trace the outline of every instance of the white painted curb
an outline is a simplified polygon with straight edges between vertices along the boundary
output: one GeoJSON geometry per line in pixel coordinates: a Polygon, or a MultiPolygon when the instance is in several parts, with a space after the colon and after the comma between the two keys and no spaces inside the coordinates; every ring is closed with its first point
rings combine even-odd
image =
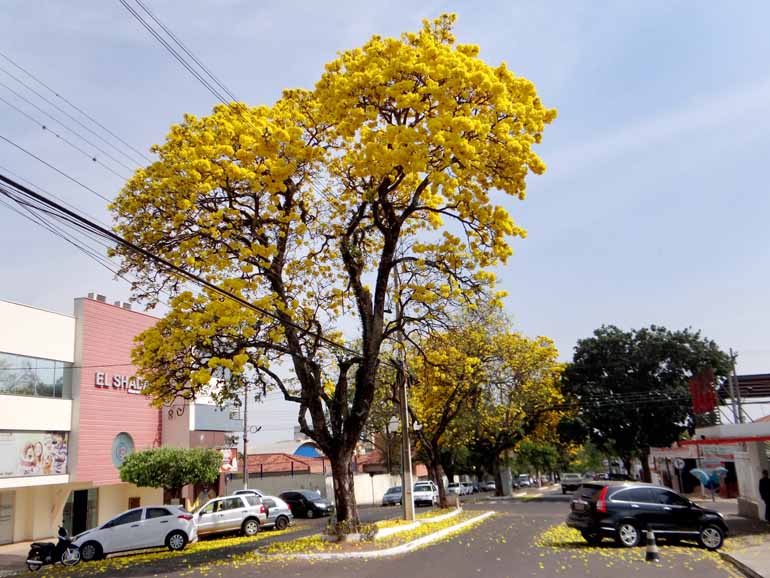
{"type": "Polygon", "coordinates": [[[457,508],[452,511],[448,513],[437,516],[427,518],[423,518],[418,521],[424,523],[434,523],[442,521],[458,515],[463,511],[461,508],[457,508]]]}
{"type": "Polygon", "coordinates": [[[450,527],[405,544],[381,550],[340,553],[331,552],[306,554],[282,554],[264,555],[267,557],[280,557],[284,559],[294,559],[333,560],[357,558],[377,558],[394,556],[407,553],[419,547],[441,539],[445,536],[457,530],[494,515],[496,512],[489,511],[480,515],[450,527]]]}
{"type": "Polygon", "coordinates": [[[462,509],[456,509],[445,514],[428,518],[424,518],[417,520],[411,524],[389,527],[378,530],[378,531],[373,539],[378,540],[403,532],[412,530],[423,524],[428,524],[440,522],[458,515],[462,512],[462,509]]]}
{"type": "Polygon", "coordinates": [[[416,521],[409,524],[383,528],[378,530],[374,538],[376,540],[382,539],[399,533],[415,529],[421,525],[421,521],[416,521]]]}

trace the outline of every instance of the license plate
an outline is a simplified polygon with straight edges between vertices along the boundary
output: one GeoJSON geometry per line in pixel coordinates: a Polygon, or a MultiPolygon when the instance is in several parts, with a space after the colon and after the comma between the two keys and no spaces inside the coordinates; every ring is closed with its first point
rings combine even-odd
{"type": "Polygon", "coordinates": [[[585,512],[587,508],[587,504],[584,502],[573,502],[572,507],[573,511],[580,512],[585,512]]]}

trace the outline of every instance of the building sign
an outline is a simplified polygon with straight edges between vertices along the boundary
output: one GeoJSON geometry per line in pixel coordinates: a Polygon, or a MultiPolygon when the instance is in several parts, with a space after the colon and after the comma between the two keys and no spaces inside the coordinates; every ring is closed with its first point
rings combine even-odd
{"type": "Polygon", "coordinates": [[[0,478],[29,476],[56,475],[66,474],[68,465],[68,432],[0,432],[0,478]]]}
{"type": "Polygon", "coordinates": [[[140,394],[148,383],[134,376],[130,376],[115,374],[111,374],[104,372],[95,372],[94,377],[94,383],[96,388],[123,390],[130,394],[140,394]]]}

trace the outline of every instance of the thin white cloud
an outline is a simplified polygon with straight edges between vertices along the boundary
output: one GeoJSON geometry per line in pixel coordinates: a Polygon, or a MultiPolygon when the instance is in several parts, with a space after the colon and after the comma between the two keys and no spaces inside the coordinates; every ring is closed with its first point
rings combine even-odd
{"type": "Polygon", "coordinates": [[[623,126],[618,130],[600,136],[593,140],[545,155],[546,162],[553,171],[548,170],[550,178],[562,177],[583,169],[593,164],[623,155],[633,149],[662,143],[689,132],[719,127],[733,123],[738,118],[757,111],[770,109],[770,77],[760,82],[742,87],[732,92],[694,101],[688,106],[623,126]]]}

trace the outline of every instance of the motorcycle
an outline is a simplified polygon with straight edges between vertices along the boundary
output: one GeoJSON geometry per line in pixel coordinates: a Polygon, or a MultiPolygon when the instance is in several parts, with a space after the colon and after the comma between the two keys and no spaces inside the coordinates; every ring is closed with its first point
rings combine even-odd
{"type": "Polygon", "coordinates": [[[58,541],[56,544],[49,542],[32,542],[26,562],[27,566],[30,571],[35,571],[39,569],[44,565],[59,562],[66,566],[73,566],[78,564],[81,559],[80,552],[78,546],[73,545],[66,529],[60,526],[58,532],[58,541]]]}

